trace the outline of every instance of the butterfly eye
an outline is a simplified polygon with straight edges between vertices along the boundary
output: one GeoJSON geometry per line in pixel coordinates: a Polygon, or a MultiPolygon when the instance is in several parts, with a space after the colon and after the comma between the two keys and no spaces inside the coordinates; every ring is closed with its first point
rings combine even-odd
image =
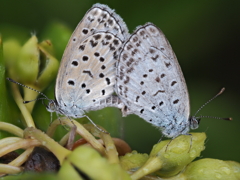
{"type": "Polygon", "coordinates": [[[56,110],[56,105],[54,101],[50,101],[48,105],[47,106],[47,110],[50,112],[55,112],[56,110]]]}
{"type": "Polygon", "coordinates": [[[189,119],[190,123],[190,128],[193,129],[197,129],[199,125],[200,119],[194,118],[196,117],[192,117],[189,119]]]}

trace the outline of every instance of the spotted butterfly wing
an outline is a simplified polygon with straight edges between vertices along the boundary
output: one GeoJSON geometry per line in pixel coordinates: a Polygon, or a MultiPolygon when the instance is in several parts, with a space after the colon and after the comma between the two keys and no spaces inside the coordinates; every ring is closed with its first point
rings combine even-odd
{"type": "Polygon", "coordinates": [[[110,104],[109,97],[111,101],[111,95],[114,91],[115,79],[116,74],[115,65],[118,56],[119,50],[128,35],[128,30],[122,19],[111,9],[107,5],[95,4],[85,15],[74,31],[69,41],[63,56],[57,78],[55,90],[56,102],[58,110],[55,110],[59,113],[71,117],[82,117],[85,111],[95,110],[103,108],[102,101],[108,101],[110,104]]]}
{"type": "Polygon", "coordinates": [[[146,25],[138,27],[126,42],[120,54],[119,63],[117,67],[117,74],[116,91],[125,106],[123,113],[125,116],[129,114],[136,114],[148,122],[160,128],[165,136],[170,137],[176,137],[181,134],[186,134],[189,130],[189,97],[184,77],[175,55],[168,41],[160,29],[148,22],[146,25]]]}

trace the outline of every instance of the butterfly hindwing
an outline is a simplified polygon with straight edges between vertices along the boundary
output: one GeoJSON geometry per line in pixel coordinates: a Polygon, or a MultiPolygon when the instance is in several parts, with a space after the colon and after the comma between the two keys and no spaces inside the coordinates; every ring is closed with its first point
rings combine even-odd
{"type": "Polygon", "coordinates": [[[123,49],[120,54],[119,62],[117,70],[117,84],[116,91],[120,98],[126,106],[123,112],[125,115],[130,114],[135,114],[146,120],[148,122],[162,129],[166,136],[176,136],[175,132],[180,133],[181,129],[178,130],[179,127],[184,127],[188,125],[189,109],[189,97],[185,81],[181,70],[174,53],[168,41],[165,37],[161,30],[151,23],[147,23],[146,25],[138,27],[125,44],[124,44],[123,49]],[[168,130],[169,126],[172,130],[168,130]],[[179,126],[180,123],[183,126],[179,126]]]}

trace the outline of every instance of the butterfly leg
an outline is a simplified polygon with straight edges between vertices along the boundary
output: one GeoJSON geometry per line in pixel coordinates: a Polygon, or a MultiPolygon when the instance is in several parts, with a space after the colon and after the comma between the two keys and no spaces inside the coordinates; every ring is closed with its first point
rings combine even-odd
{"type": "Polygon", "coordinates": [[[162,135],[158,142],[159,144],[161,142],[164,136],[163,133],[162,135]]]}
{"type": "Polygon", "coordinates": [[[167,151],[168,147],[170,144],[174,139],[171,139],[167,145],[165,151],[166,152],[167,151]]]}
{"type": "MultiPolygon", "coordinates": [[[[191,147],[192,149],[192,134],[184,134],[190,136],[191,140],[190,138],[190,144],[188,152],[189,154],[191,147]]],[[[166,147],[165,152],[167,151],[168,147],[170,144],[174,139],[175,138],[171,139],[169,143],[168,143],[166,147]]],[[[161,138],[160,141],[162,138],[161,136],[161,138]]]]}
{"type": "Polygon", "coordinates": [[[96,127],[99,131],[104,133],[109,134],[108,132],[104,130],[99,127],[86,115],[82,116],[85,117],[96,127]]]}
{"type": "Polygon", "coordinates": [[[69,133],[69,137],[66,145],[67,149],[72,150],[74,142],[74,140],[76,133],[77,126],[75,124],[73,127],[72,125],[70,132],[69,133]]]}
{"type": "Polygon", "coordinates": [[[190,153],[190,149],[192,148],[192,134],[185,134],[190,136],[190,145],[188,153],[189,151],[190,153]]]}
{"type": "MultiPolygon", "coordinates": [[[[68,131],[68,129],[64,126],[66,125],[63,125],[60,117],[58,113],[56,113],[57,117],[57,118],[62,126],[64,127],[64,129],[68,131]]],[[[51,113],[51,118],[49,126],[51,126],[52,122],[53,124],[53,120],[52,111],[51,113]]],[[[68,117],[70,120],[70,121],[72,120],[68,117]]],[[[74,126],[75,126],[75,125],[74,124],[74,126]]]]}

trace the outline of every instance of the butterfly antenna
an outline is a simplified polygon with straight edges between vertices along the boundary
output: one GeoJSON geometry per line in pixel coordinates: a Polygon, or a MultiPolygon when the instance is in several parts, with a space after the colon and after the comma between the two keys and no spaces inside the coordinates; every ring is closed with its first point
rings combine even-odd
{"type": "MultiPolygon", "coordinates": [[[[50,100],[46,95],[39,91],[28,86],[22,84],[18,82],[17,82],[10,78],[5,78],[8,80],[11,82],[12,82],[21,86],[27,88],[36,92],[40,94],[46,98],[44,99],[50,100]]],[[[35,100],[28,101],[24,101],[25,104],[30,102],[38,100],[39,99],[35,99],[35,100]]],[[[41,99],[43,98],[38,98],[41,99]]]]}
{"type": "Polygon", "coordinates": [[[36,99],[28,101],[23,101],[24,105],[25,104],[35,101],[39,100],[43,100],[47,98],[36,98],[36,99]]]}
{"type": "MultiPolygon", "coordinates": [[[[201,110],[209,103],[224,92],[225,88],[223,87],[218,94],[217,94],[212,98],[209,100],[198,109],[194,116],[195,118],[196,116],[200,110],[201,110]]],[[[225,118],[210,116],[201,116],[197,118],[210,118],[217,119],[228,120],[232,120],[232,118],[228,117],[230,118],[225,118]]]]}
{"type": "Polygon", "coordinates": [[[218,119],[231,121],[233,119],[231,117],[227,118],[216,117],[212,116],[201,116],[197,118],[207,118],[218,119]]]}
{"type": "Polygon", "coordinates": [[[194,115],[195,117],[197,115],[200,110],[201,110],[209,103],[217,97],[224,92],[225,88],[223,87],[218,94],[217,94],[212,98],[209,100],[204,104],[200,107],[194,115]]]}

